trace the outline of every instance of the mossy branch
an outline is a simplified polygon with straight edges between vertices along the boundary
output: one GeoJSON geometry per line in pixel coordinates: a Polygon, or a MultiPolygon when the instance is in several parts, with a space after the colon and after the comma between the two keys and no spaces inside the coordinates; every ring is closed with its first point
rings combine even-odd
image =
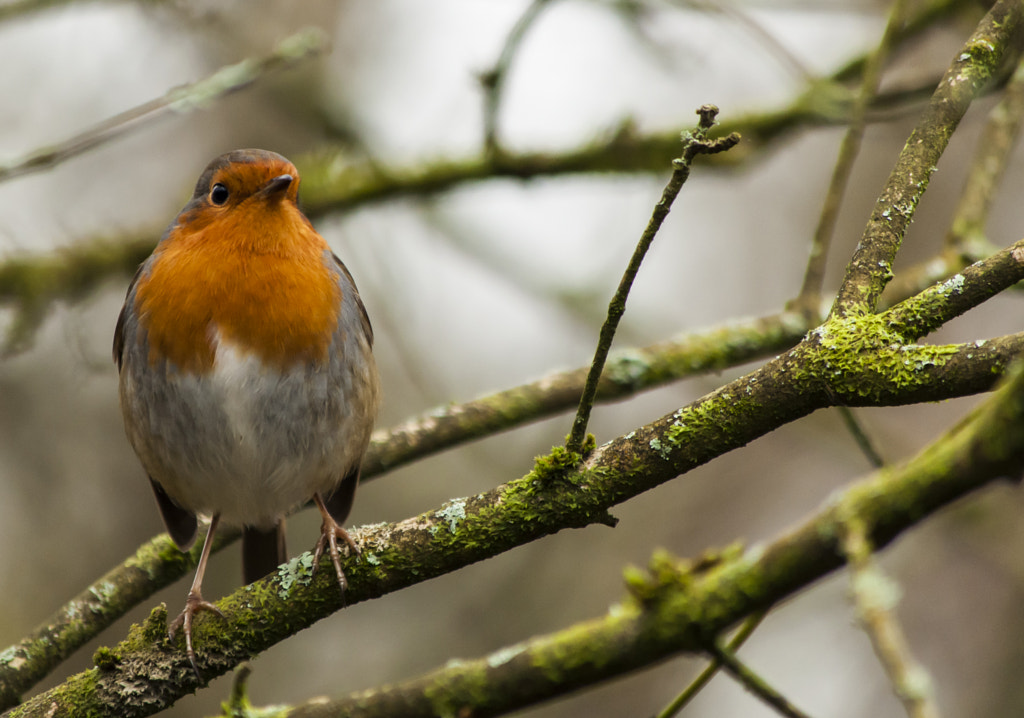
{"type": "Polygon", "coordinates": [[[1018,138],[1024,116],[1024,60],[1018,66],[996,105],[990,110],[986,123],[977,141],[975,153],[965,179],[962,192],[945,238],[943,250],[936,255],[904,270],[887,286],[883,297],[907,297],[917,293],[932,284],[945,281],[971,263],[996,251],[986,237],[985,230],[991,208],[1001,186],[1001,181],[1013,154],[1012,149],[1018,138]]]}
{"type": "Polygon", "coordinates": [[[1024,239],[1013,245],[967,267],[942,283],[933,285],[884,312],[890,321],[890,325],[898,327],[902,336],[910,341],[931,333],[952,319],[979,305],[1001,291],[1021,280],[1021,269],[1024,264],[1024,239]]]}
{"type": "Polygon", "coordinates": [[[1000,0],[993,7],[957,54],[934,93],[928,107],[906,143],[877,201],[857,249],[848,267],[831,313],[838,317],[865,314],[874,310],[882,291],[892,276],[893,262],[916,209],[943,152],[966,110],[1006,59],[1018,52],[1024,15],[1024,6],[1013,0],[1000,0]]]}
{"type": "MultiPolygon", "coordinates": [[[[172,583],[195,568],[202,546],[197,546],[188,553],[182,553],[166,534],[160,534],[141,546],[134,555],[110,571],[66,604],[22,641],[0,652],[0,711],[17,705],[22,694],[45,677],[78,649],[161,588],[172,583]]],[[[213,549],[218,551],[241,535],[236,531],[226,531],[218,536],[213,549]]]]}
{"type": "MultiPolygon", "coordinates": [[[[461,711],[474,716],[497,716],[624,674],[681,652],[702,652],[710,639],[747,617],[779,602],[845,564],[842,536],[849,516],[858,516],[867,540],[881,548],[926,517],[968,493],[1003,477],[1018,479],[1024,470],[1024,374],[1019,363],[1007,382],[964,421],[903,465],[879,471],[833,498],[801,526],[765,545],[729,550],[695,563],[656,553],[647,571],[627,571],[628,596],[602,617],[518,644],[474,660],[463,660],[404,683],[356,693],[333,700],[321,698],[299,706],[269,708],[263,715],[279,718],[315,718],[343,715],[353,718],[454,715],[461,711]]],[[[111,683],[121,668],[108,677],[95,670],[90,672],[97,683],[111,683]]]]}

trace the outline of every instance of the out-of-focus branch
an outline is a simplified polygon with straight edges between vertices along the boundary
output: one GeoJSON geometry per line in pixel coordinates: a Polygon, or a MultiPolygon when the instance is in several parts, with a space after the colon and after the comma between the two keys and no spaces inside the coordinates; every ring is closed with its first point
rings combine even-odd
{"type": "Polygon", "coordinates": [[[175,88],[160,97],[109,118],[58,144],[38,149],[23,157],[0,163],[0,182],[48,168],[101,145],[155,120],[174,114],[185,114],[205,108],[221,97],[249,86],[271,71],[292,66],[321,52],[326,46],[326,39],[320,29],[310,28],[285,38],[268,54],[260,58],[251,58],[222,68],[208,77],[194,83],[175,88]]]}
{"type": "Polygon", "coordinates": [[[85,296],[101,282],[110,277],[130,275],[152,250],[155,241],[148,237],[126,239],[96,239],[86,243],[80,243],[50,254],[19,258],[12,258],[0,263],[0,304],[13,303],[15,316],[0,347],[0,358],[25,349],[31,342],[38,327],[56,300],[72,300],[85,296]]]}
{"type": "Polygon", "coordinates": [[[913,658],[894,612],[898,589],[882,572],[872,558],[872,551],[863,522],[858,516],[849,516],[841,528],[841,547],[851,568],[852,591],[859,617],[892,684],[895,692],[906,708],[909,718],[939,718],[929,675],[913,658]]]}
{"type": "MultiPolygon", "coordinates": [[[[721,668],[722,664],[715,658],[710,663],[690,685],[666,707],[655,716],[655,718],[673,718],[705,687],[721,668]]],[[[743,645],[761,623],[767,614],[764,610],[750,616],[736,632],[727,645],[728,650],[735,652],[743,645]]]]}
{"type": "Polygon", "coordinates": [[[483,113],[484,149],[486,154],[492,156],[502,151],[498,131],[498,125],[501,104],[504,98],[504,88],[506,79],[511,69],[513,61],[529,28],[533,26],[543,10],[550,5],[552,0],[533,0],[517,21],[507,36],[495,65],[488,71],[481,73],[480,80],[484,93],[483,99],[484,107],[483,113]]]}
{"type": "Polygon", "coordinates": [[[732,651],[715,643],[708,650],[710,655],[750,692],[774,709],[777,713],[785,718],[810,718],[810,716],[798,708],[781,693],[770,685],[759,675],[738,659],[732,651]]]}

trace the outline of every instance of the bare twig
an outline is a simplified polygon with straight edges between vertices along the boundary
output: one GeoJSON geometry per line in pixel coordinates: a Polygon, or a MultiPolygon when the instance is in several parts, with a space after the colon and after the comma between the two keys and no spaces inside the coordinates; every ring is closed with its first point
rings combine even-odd
{"type": "Polygon", "coordinates": [[[58,144],[38,149],[23,157],[0,164],[0,182],[52,167],[68,159],[100,146],[125,133],[170,114],[184,114],[208,107],[211,102],[225,95],[248,87],[270,71],[291,66],[320,52],[326,47],[326,40],[320,29],[305,29],[281,41],[270,54],[258,59],[248,59],[222,68],[203,80],[173,89],[164,95],[109,118],[58,144]]]}
{"type": "Polygon", "coordinates": [[[718,108],[712,105],[704,105],[697,112],[700,118],[697,128],[693,133],[683,133],[683,154],[673,162],[673,173],[640,239],[609,306],[607,317],[601,329],[597,348],[584,387],[579,406],[566,446],[571,453],[581,454],[585,440],[587,427],[598,385],[618,324],[625,311],[626,300],[644,257],[671,208],[674,201],[688,177],[693,158],[701,154],[716,154],[727,150],[739,142],[739,135],[735,133],[719,140],[707,140],[707,133],[714,126],[718,108]]]}
{"type": "Polygon", "coordinates": [[[507,37],[494,67],[480,75],[480,81],[484,91],[483,125],[484,129],[484,150],[489,157],[500,153],[500,144],[498,136],[498,120],[500,112],[500,105],[504,97],[504,86],[514,58],[527,32],[545,8],[550,5],[552,0],[533,0],[514,25],[507,37]]]}
{"type": "Polygon", "coordinates": [[[732,651],[727,648],[714,643],[706,649],[722,667],[749,691],[786,718],[809,718],[809,716],[798,708],[760,676],[738,659],[732,651]]]}
{"type": "MultiPolygon", "coordinates": [[[[706,686],[722,667],[722,663],[717,657],[713,657],[709,665],[667,706],[657,714],[655,718],[673,718],[706,686]]],[[[750,637],[766,616],[766,612],[762,611],[749,617],[730,640],[727,647],[730,652],[735,653],[746,641],[750,637]]]]}
{"type": "Polygon", "coordinates": [[[865,431],[851,408],[846,406],[839,406],[838,410],[845,425],[858,446],[873,468],[881,468],[885,462],[881,455],[865,431]]]}

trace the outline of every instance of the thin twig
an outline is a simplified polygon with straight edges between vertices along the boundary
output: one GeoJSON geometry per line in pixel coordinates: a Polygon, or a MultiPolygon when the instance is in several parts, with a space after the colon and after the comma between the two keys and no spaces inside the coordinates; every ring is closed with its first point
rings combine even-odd
{"type": "Polygon", "coordinates": [[[494,67],[480,75],[480,81],[484,91],[483,123],[484,127],[484,147],[486,155],[493,156],[500,152],[497,126],[505,81],[516,53],[527,31],[534,23],[543,9],[550,4],[552,0],[533,0],[514,25],[507,37],[494,67]]]}
{"type": "Polygon", "coordinates": [[[323,32],[315,28],[307,28],[282,40],[269,55],[256,59],[247,59],[235,64],[223,67],[205,79],[175,88],[160,97],[113,116],[60,143],[38,149],[22,157],[0,164],[0,182],[49,168],[108,142],[124,133],[171,114],[185,114],[208,107],[216,99],[249,86],[269,71],[291,66],[320,52],[327,46],[323,32]]]}
{"type": "Polygon", "coordinates": [[[851,408],[847,406],[839,406],[838,410],[848,430],[872,467],[877,469],[885,466],[885,461],[865,431],[863,427],[851,408]]]}
{"type": "Polygon", "coordinates": [[[714,126],[718,108],[712,105],[704,105],[697,112],[700,118],[697,128],[693,133],[684,133],[682,155],[673,161],[673,172],[626,269],[616,292],[609,305],[607,317],[601,329],[597,348],[584,387],[579,406],[566,446],[571,453],[582,453],[588,423],[601,375],[619,322],[624,313],[627,298],[641,264],[656,235],[669,212],[674,201],[688,177],[693,158],[699,154],[715,154],[727,150],[739,142],[739,135],[734,133],[722,139],[708,141],[707,133],[714,126]]]}
{"type": "Polygon", "coordinates": [[[800,710],[756,673],[737,658],[733,652],[725,647],[715,643],[708,647],[709,652],[717,662],[749,691],[787,718],[809,718],[809,715],[800,710]]]}
{"type": "Polygon", "coordinates": [[[899,589],[879,568],[872,558],[872,549],[867,534],[867,527],[862,519],[852,516],[843,522],[842,549],[851,567],[851,587],[859,618],[889,678],[895,693],[903,703],[909,718],[936,718],[940,715],[934,700],[931,680],[927,672],[913,658],[904,635],[892,610],[899,598],[899,589]]]}
{"type": "Polygon", "coordinates": [[[716,13],[721,14],[748,32],[752,37],[766,48],[769,54],[775,57],[781,65],[795,77],[807,83],[812,83],[816,81],[815,75],[799,57],[746,11],[733,2],[726,1],[694,0],[675,0],[674,4],[683,7],[688,7],[707,14],[716,13]]]}
{"type": "MultiPolygon", "coordinates": [[[[712,658],[710,664],[667,706],[654,718],[673,718],[703,689],[723,666],[717,658],[712,658]]],[[[747,619],[730,641],[728,645],[728,650],[735,653],[753,633],[767,615],[765,611],[760,611],[747,619]]]]}

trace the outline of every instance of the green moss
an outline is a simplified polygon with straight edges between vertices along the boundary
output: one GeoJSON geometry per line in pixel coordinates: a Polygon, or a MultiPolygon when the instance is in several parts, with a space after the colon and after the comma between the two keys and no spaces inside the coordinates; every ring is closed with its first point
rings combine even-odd
{"type": "Polygon", "coordinates": [[[665,449],[660,453],[665,459],[669,450],[666,445],[674,450],[691,445],[697,438],[707,443],[712,436],[711,443],[737,444],[733,435],[735,426],[742,423],[739,417],[746,416],[749,398],[746,394],[721,390],[694,405],[674,413],[661,438],[661,446],[665,449]]]}
{"type": "Polygon", "coordinates": [[[168,616],[166,604],[162,603],[152,609],[144,623],[132,625],[125,640],[118,646],[118,650],[124,652],[149,649],[155,643],[162,642],[167,637],[167,628],[168,616]]]}
{"type": "Polygon", "coordinates": [[[457,670],[456,675],[452,676],[443,674],[424,690],[424,695],[431,704],[433,715],[443,718],[461,718],[466,707],[485,704],[490,697],[491,688],[486,665],[463,664],[457,661],[451,661],[448,666],[457,670]]]}
{"type": "Polygon", "coordinates": [[[881,402],[895,391],[918,385],[921,380],[921,372],[927,368],[944,366],[949,359],[959,351],[956,346],[911,344],[891,325],[886,315],[869,314],[832,319],[810,333],[818,342],[809,348],[813,353],[807,369],[818,379],[827,383],[833,393],[841,397],[857,397],[863,400],[881,402]]]}
{"type": "Polygon", "coordinates": [[[14,718],[45,715],[71,715],[81,718],[97,718],[110,715],[111,706],[103,702],[97,694],[100,674],[97,670],[89,670],[72,676],[60,685],[45,694],[47,705],[36,704],[40,696],[30,700],[23,705],[12,709],[4,715],[14,718]]]}
{"type": "Polygon", "coordinates": [[[121,655],[116,651],[106,646],[101,646],[95,652],[93,656],[93,664],[102,671],[110,671],[115,669],[121,660],[121,655]]]}
{"type": "Polygon", "coordinates": [[[530,475],[532,479],[539,482],[542,486],[546,486],[553,482],[568,479],[574,474],[582,462],[596,447],[596,440],[593,434],[588,433],[584,440],[581,453],[574,453],[564,446],[554,446],[549,454],[536,457],[533,469],[530,475]]]}
{"type": "Polygon", "coordinates": [[[535,646],[530,655],[531,665],[542,673],[547,680],[553,683],[561,683],[567,680],[582,667],[590,666],[599,668],[616,658],[615,652],[604,637],[613,634],[612,627],[606,626],[604,631],[594,631],[597,621],[579,623],[562,630],[548,639],[544,644],[535,646]]]}

